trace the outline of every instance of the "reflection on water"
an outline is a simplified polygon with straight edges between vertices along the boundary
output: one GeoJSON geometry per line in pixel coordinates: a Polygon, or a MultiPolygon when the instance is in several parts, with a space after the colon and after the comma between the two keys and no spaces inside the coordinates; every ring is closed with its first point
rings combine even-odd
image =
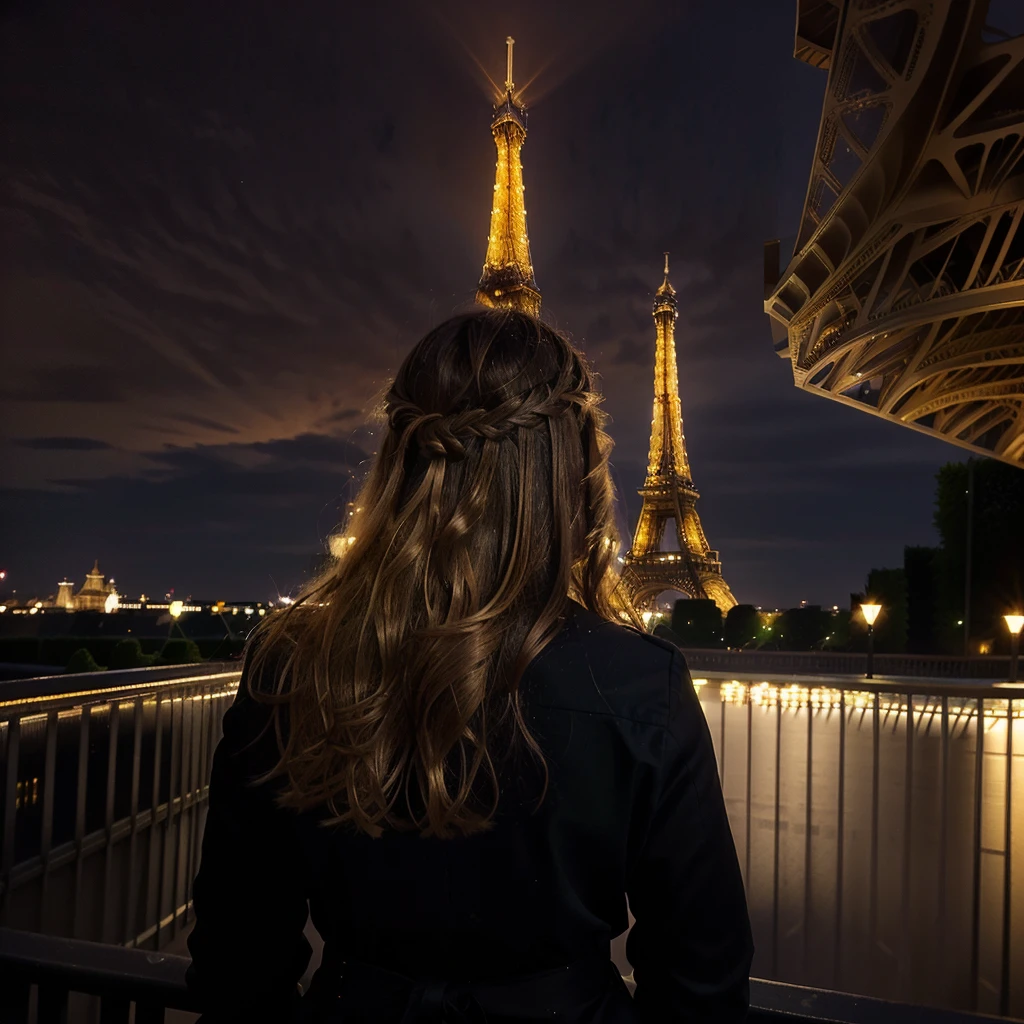
{"type": "Polygon", "coordinates": [[[879,693],[774,681],[753,684],[707,679],[697,689],[714,738],[730,820],[746,882],[756,945],[754,976],[934,1005],[1024,1015],[1024,970],[1011,971],[1024,954],[1024,692],[1008,689],[1006,698],[918,693],[879,693]]]}

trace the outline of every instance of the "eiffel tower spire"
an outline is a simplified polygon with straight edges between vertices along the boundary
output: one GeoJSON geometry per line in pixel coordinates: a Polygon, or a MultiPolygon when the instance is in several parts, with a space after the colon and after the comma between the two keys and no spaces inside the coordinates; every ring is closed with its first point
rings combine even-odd
{"type": "Polygon", "coordinates": [[[678,313],[676,293],[669,280],[669,254],[665,253],[664,280],[656,292],[652,311],[656,330],[654,396],[649,462],[644,487],[638,491],[643,501],[631,549],[624,558],[622,578],[634,606],[641,608],[652,605],[659,592],[676,589],[692,598],[714,600],[723,613],[737,603],[723,577],[718,552],[710,549],[695,507],[699,494],[693,483],[685,442],[679,393],[674,328],[678,313]],[[668,522],[674,523],[674,546],[665,546],[668,522]]]}
{"type": "Polygon", "coordinates": [[[541,297],[534,276],[527,231],[521,151],[526,135],[526,107],[516,99],[512,75],[513,39],[510,35],[507,39],[507,73],[504,98],[495,108],[491,127],[497,150],[496,174],[486,255],[476,297],[478,302],[487,306],[514,308],[536,316],[540,313],[541,297]]]}

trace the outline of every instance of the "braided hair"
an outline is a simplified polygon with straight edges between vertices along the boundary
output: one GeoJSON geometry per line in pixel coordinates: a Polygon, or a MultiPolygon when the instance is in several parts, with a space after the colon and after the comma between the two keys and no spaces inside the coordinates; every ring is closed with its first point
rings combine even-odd
{"type": "Polygon", "coordinates": [[[272,705],[281,758],[271,775],[286,778],[278,799],[288,807],[324,809],[325,819],[376,836],[389,828],[448,838],[488,830],[498,806],[500,765],[526,748],[543,778],[538,808],[547,792],[547,765],[523,715],[521,685],[526,668],[563,627],[573,598],[609,620],[615,619],[617,539],[608,458],[610,451],[596,381],[584,357],[561,333],[518,311],[478,309],[443,322],[414,346],[382,400],[385,437],[347,523],[341,557],[285,611],[267,619],[254,636],[251,679],[274,657],[273,687],[249,687],[255,697],[272,705]]]}

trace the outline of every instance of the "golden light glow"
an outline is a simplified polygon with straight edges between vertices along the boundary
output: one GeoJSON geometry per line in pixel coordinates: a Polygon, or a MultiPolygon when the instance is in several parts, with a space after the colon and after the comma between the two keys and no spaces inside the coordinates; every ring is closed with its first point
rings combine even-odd
{"type": "Polygon", "coordinates": [[[875,603],[861,603],[860,608],[861,612],[865,620],[869,626],[873,626],[881,610],[882,605],[875,603]]]}
{"type": "MultiPolygon", "coordinates": [[[[769,708],[780,707],[784,710],[839,710],[871,711],[875,706],[876,694],[868,691],[843,690],[831,687],[810,687],[798,684],[782,684],[767,682],[749,684],[733,681],[720,683],[720,698],[723,703],[769,708]]],[[[912,711],[916,722],[921,716],[942,714],[942,700],[926,695],[916,696],[911,709],[903,695],[879,693],[877,697],[879,712],[907,714],[912,711]]],[[[977,716],[977,700],[959,695],[947,700],[947,713],[954,719],[977,716]]],[[[984,716],[986,721],[1008,718],[1009,700],[985,698],[984,716]]],[[[1019,699],[1014,701],[1012,719],[1024,720],[1024,707],[1019,699]]]]}
{"type": "Polygon", "coordinates": [[[1018,614],[1006,614],[1003,617],[1008,629],[1013,636],[1018,636],[1024,628],[1024,615],[1018,614]]]}
{"type": "Polygon", "coordinates": [[[352,535],[335,534],[329,538],[329,548],[331,555],[335,558],[341,558],[350,546],[354,543],[356,538],[352,535]]]}
{"type": "Polygon", "coordinates": [[[175,619],[179,618],[183,611],[184,607],[184,602],[180,600],[171,601],[168,607],[169,614],[175,619]]]}
{"type": "Polygon", "coordinates": [[[107,595],[104,605],[104,611],[107,613],[111,613],[117,610],[119,606],[119,595],[114,591],[107,595]]]}

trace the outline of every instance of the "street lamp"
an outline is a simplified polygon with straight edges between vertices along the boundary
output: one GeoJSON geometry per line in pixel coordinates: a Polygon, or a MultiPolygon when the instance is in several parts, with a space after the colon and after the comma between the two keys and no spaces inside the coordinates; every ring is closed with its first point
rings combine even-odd
{"type": "Polygon", "coordinates": [[[860,608],[868,628],[868,643],[867,666],[866,678],[870,679],[873,678],[873,634],[874,624],[881,610],[881,605],[876,603],[861,603],[860,608]]]}
{"type": "Polygon", "coordinates": [[[1007,614],[1003,616],[1011,635],[1011,654],[1009,682],[1018,682],[1018,662],[1019,644],[1022,628],[1024,628],[1024,614],[1007,614]]]}

